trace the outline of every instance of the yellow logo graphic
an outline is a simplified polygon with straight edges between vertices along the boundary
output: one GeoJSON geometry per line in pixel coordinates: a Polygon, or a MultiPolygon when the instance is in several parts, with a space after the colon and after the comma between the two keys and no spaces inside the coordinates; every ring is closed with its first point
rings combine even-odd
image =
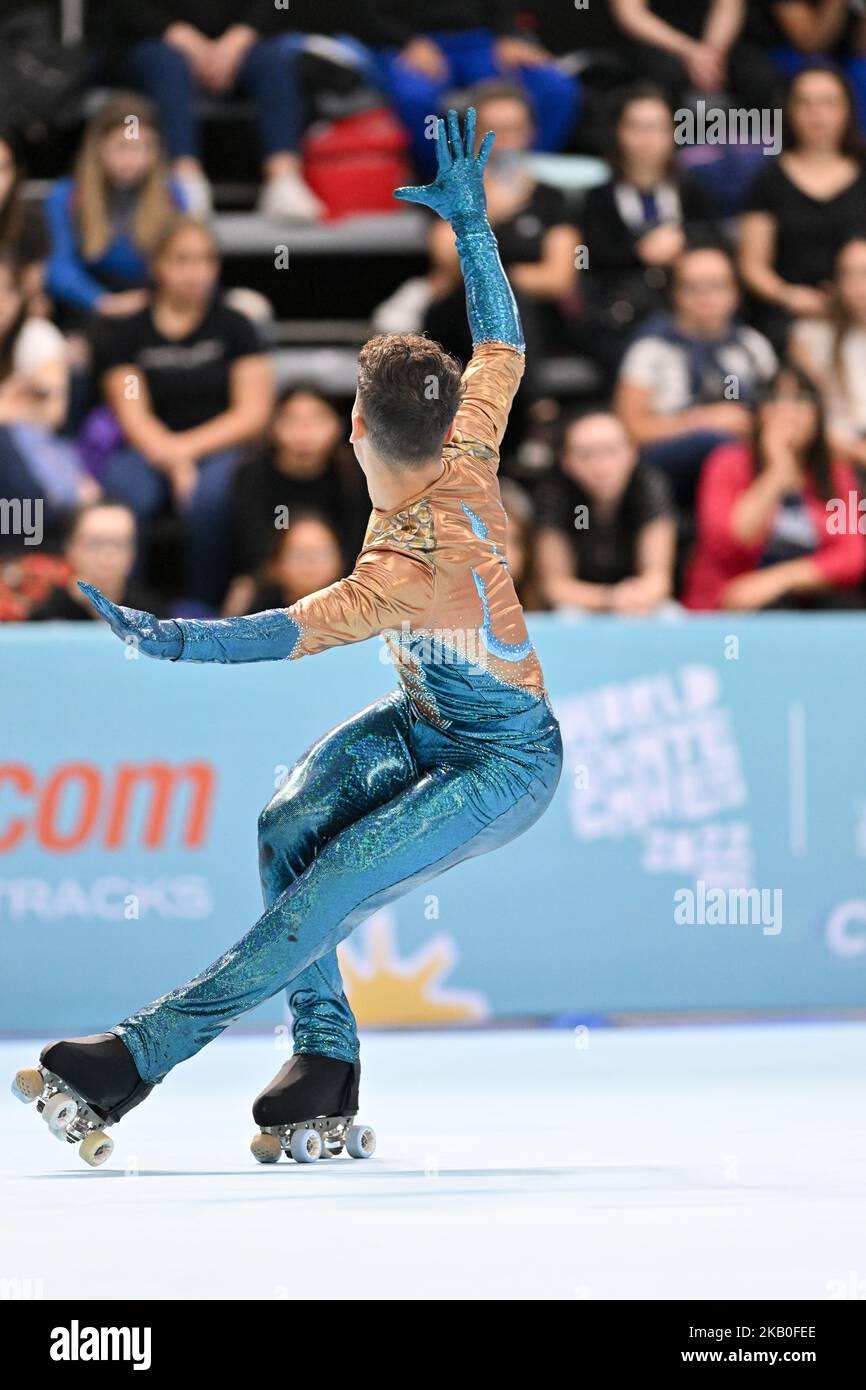
{"type": "Polygon", "coordinates": [[[360,1026],[387,1027],[481,1021],[489,1015],[489,1008],[484,997],[473,991],[446,989],[441,983],[452,970],[457,958],[457,951],[451,938],[440,934],[429,939],[414,955],[399,959],[395,942],[395,927],[392,914],[383,911],[374,915],[360,928],[353,941],[363,934],[361,950],[345,942],[338,953],[347,996],[360,1026]]]}

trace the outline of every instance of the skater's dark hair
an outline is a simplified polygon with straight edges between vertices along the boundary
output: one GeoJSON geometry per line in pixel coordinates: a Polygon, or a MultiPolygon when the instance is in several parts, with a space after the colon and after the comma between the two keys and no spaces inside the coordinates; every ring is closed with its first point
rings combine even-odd
{"type": "Polygon", "coordinates": [[[427,463],[440,452],[445,434],[454,419],[462,397],[462,371],[459,363],[436,342],[416,334],[386,334],[374,337],[365,344],[359,356],[358,392],[371,443],[377,454],[389,465],[411,467],[427,463]]]}

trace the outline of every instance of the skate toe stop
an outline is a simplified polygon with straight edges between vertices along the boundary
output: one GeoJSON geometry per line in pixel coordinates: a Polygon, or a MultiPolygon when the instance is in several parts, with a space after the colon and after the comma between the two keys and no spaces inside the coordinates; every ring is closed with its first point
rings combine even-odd
{"type": "Polygon", "coordinates": [[[275,1163],[281,1158],[282,1148],[279,1138],[275,1135],[262,1133],[255,1136],[250,1145],[250,1150],[255,1159],[260,1163],[265,1164],[275,1163]]]}
{"type": "Polygon", "coordinates": [[[43,1074],[39,1068],[22,1068],[16,1074],[11,1087],[13,1095],[20,1101],[24,1103],[30,1103],[36,1100],[42,1093],[44,1085],[43,1074]]]}

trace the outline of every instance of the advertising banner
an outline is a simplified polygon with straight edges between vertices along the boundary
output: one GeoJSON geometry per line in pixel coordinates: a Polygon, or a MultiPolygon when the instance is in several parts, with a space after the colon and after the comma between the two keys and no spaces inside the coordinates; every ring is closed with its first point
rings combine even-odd
{"type": "MultiPolygon", "coordinates": [[[[551,809],[527,835],[426,885],[364,923],[340,951],[347,991],[363,1025],[434,1025],[521,1018],[561,1019],[692,1010],[816,1011],[864,1007],[866,997],[866,623],[856,616],[724,616],[667,623],[537,617],[531,626],[565,738],[563,779],[551,809]]],[[[99,1030],[197,973],[247,930],[262,910],[257,873],[256,818],[298,755],[320,734],[394,685],[385,647],[375,641],[291,663],[198,667],[137,659],[100,627],[36,625],[0,631],[0,930],[3,944],[0,1026],[5,1031],[99,1030]]],[[[285,1001],[276,996],[250,1019],[277,1025],[286,1019],[285,1001]]]]}

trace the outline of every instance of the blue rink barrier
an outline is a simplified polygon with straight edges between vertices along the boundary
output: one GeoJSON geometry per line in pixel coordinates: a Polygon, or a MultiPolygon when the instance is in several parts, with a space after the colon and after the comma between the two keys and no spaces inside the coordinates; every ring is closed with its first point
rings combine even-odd
{"type": "MultiPolygon", "coordinates": [[[[452,871],[368,920],[340,950],[347,990],[363,1025],[448,1024],[521,1017],[563,1018],[710,1010],[778,1012],[862,1008],[866,1002],[866,619],[844,616],[724,616],[666,624],[539,617],[530,623],[565,737],[565,767],[558,795],[546,816],[521,840],[452,871]]],[[[261,911],[256,864],[256,819],[294,760],[318,735],[391,687],[394,678],[381,643],[371,642],[297,662],[228,668],[173,665],[133,658],[102,628],[37,625],[0,630],[0,927],[3,943],[0,1025],[6,1031],[94,1030],[194,975],[244,932],[261,911]]],[[[256,1021],[281,1026],[287,1017],[280,995],[255,1012],[256,1021]]]]}

